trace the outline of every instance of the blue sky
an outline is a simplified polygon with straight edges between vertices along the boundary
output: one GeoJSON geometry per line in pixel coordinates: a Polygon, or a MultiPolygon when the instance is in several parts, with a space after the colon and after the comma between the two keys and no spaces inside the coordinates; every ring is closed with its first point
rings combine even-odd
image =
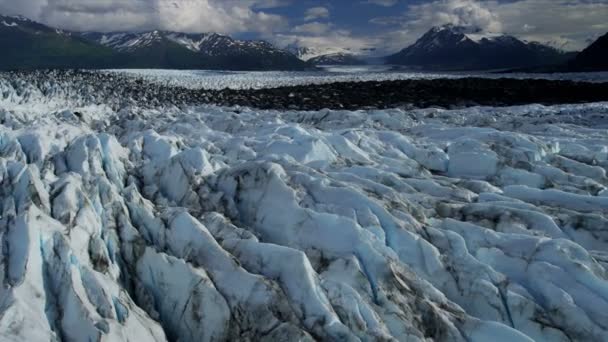
{"type": "Polygon", "coordinates": [[[378,17],[384,17],[407,11],[407,4],[410,4],[421,1],[402,1],[391,7],[381,6],[361,1],[335,0],[331,1],[311,0],[298,1],[289,6],[276,8],[267,10],[268,12],[284,16],[291,19],[295,23],[300,23],[304,22],[305,13],[308,9],[318,7],[324,7],[328,9],[331,17],[318,20],[331,22],[339,27],[351,30],[356,33],[368,33],[369,30],[378,30],[381,28],[376,25],[370,25],[369,20],[378,17]]]}
{"type": "Polygon", "coordinates": [[[512,34],[523,39],[550,43],[568,50],[581,49],[591,40],[608,31],[608,0],[0,0],[0,12],[7,14],[20,14],[56,27],[82,31],[139,31],[157,29],[191,32],[219,32],[242,38],[262,38],[281,46],[294,45],[325,49],[348,49],[355,52],[370,48],[377,48],[379,53],[396,51],[408,45],[433,26],[446,24],[473,25],[487,32],[512,34]]]}
{"type": "MultiPolygon", "coordinates": [[[[414,0],[406,0],[398,1],[393,5],[378,5],[371,2],[352,0],[333,0],[329,1],[315,0],[303,0],[295,2],[288,6],[266,9],[267,12],[287,17],[294,23],[302,24],[307,10],[311,8],[320,7],[328,8],[331,17],[318,19],[321,21],[330,22],[341,28],[350,30],[356,34],[368,34],[374,32],[380,32],[383,30],[382,26],[370,24],[370,20],[374,18],[388,17],[396,14],[405,13],[410,5],[422,3],[430,1],[414,0]]],[[[390,0],[387,4],[393,3],[390,0]]]]}

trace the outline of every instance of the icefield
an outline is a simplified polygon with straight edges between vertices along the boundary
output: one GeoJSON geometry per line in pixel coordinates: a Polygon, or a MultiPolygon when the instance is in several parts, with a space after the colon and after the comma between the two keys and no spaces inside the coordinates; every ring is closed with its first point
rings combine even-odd
{"type": "Polygon", "coordinates": [[[207,106],[142,108],[132,104],[113,111],[106,94],[85,86],[77,92],[53,82],[20,82],[0,79],[0,341],[527,341],[608,341],[608,103],[546,107],[540,105],[500,108],[478,107],[460,110],[274,111],[207,106]]]}
{"type": "Polygon", "coordinates": [[[426,79],[457,79],[469,77],[474,77],[495,79],[500,78],[529,79],[562,80],[593,82],[608,82],[608,72],[578,73],[559,73],[547,74],[537,73],[533,74],[525,73],[449,72],[424,72],[392,70],[387,66],[371,66],[327,66],[318,71],[299,71],[294,72],[276,71],[228,71],[194,70],[133,69],[126,69],[106,70],[107,73],[125,75],[164,85],[177,86],[192,89],[208,89],[221,90],[226,88],[233,89],[260,89],[341,82],[388,81],[426,79]]]}

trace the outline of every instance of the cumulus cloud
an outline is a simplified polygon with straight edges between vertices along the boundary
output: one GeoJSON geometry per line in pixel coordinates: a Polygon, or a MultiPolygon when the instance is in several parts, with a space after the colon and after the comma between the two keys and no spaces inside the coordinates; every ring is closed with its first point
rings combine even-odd
{"type": "Polygon", "coordinates": [[[608,31],[608,1],[600,0],[524,0],[512,3],[493,3],[492,8],[501,20],[504,32],[515,35],[528,40],[544,42],[552,42],[569,50],[579,50],[588,45],[590,39],[594,39],[608,31]]]}
{"type": "Polygon", "coordinates": [[[318,19],[327,18],[331,15],[330,14],[329,10],[325,7],[320,6],[318,7],[313,7],[306,10],[304,19],[305,21],[309,21],[318,19]]]}
{"type": "Polygon", "coordinates": [[[385,37],[382,48],[388,51],[397,51],[412,43],[432,27],[448,24],[464,26],[473,26],[489,32],[502,32],[502,23],[498,15],[489,8],[487,1],[465,0],[438,0],[430,2],[417,4],[408,6],[408,10],[404,14],[388,17],[371,18],[370,23],[389,27],[381,34],[385,37]]]}
{"type": "Polygon", "coordinates": [[[304,24],[295,26],[292,30],[292,32],[297,33],[303,33],[315,35],[320,35],[326,33],[331,29],[332,25],[327,23],[315,22],[310,22],[304,24]]]}
{"type": "Polygon", "coordinates": [[[157,29],[176,30],[188,32],[203,32],[210,31],[227,33],[251,31],[266,32],[287,27],[287,20],[281,16],[268,14],[259,9],[287,5],[289,1],[271,0],[78,0],[0,0],[0,12],[12,14],[22,14],[50,25],[73,30],[89,30],[112,31],[157,29]]]}
{"type": "Polygon", "coordinates": [[[497,14],[488,7],[487,3],[471,0],[443,0],[412,6],[411,5],[407,15],[408,19],[408,25],[426,27],[428,28],[433,26],[447,24],[452,24],[464,26],[472,26],[477,27],[485,31],[496,32],[502,31],[502,24],[497,14]]]}

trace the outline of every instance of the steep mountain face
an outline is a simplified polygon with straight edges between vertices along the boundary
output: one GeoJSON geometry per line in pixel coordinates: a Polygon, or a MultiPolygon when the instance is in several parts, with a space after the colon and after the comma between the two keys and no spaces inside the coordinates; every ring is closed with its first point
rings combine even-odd
{"type": "Polygon", "coordinates": [[[0,48],[2,52],[0,56],[0,68],[5,70],[10,69],[53,68],[95,68],[116,67],[124,62],[124,56],[106,47],[91,42],[71,33],[46,26],[23,17],[0,16],[0,48]]]}
{"type": "Polygon", "coordinates": [[[608,71],[608,33],[605,34],[580,53],[576,57],[570,64],[571,68],[577,71],[608,71]]]}
{"type": "Polygon", "coordinates": [[[498,34],[484,34],[478,29],[447,25],[439,27],[434,27],[419,39],[416,43],[394,55],[387,57],[387,62],[391,64],[405,65],[429,69],[464,70],[473,70],[513,68],[563,63],[570,58],[571,54],[565,53],[557,49],[534,42],[525,42],[511,36],[498,34]]]}
{"type": "Polygon", "coordinates": [[[192,34],[164,31],[151,31],[139,33],[99,33],[91,32],[82,34],[85,38],[119,52],[126,53],[136,56],[137,64],[143,63],[150,67],[168,67],[180,69],[195,68],[250,69],[299,69],[308,68],[307,64],[288,51],[282,50],[265,41],[248,41],[236,40],[230,37],[214,33],[192,34]]]}
{"type": "Polygon", "coordinates": [[[337,53],[331,54],[323,55],[309,59],[308,62],[314,65],[363,65],[367,63],[364,60],[352,54],[344,53],[337,53]]]}

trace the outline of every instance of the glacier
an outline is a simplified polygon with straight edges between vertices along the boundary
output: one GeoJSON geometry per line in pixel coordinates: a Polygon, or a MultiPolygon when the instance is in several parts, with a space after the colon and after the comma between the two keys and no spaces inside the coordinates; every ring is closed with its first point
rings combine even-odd
{"type": "Polygon", "coordinates": [[[241,107],[142,105],[122,99],[119,89],[109,94],[87,86],[66,87],[58,80],[19,80],[3,75],[0,84],[0,341],[304,341],[608,341],[608,134],[608,103],[551,106],[533,105],[498,108],[332,111],[264,111],[241,107]]]}
{"type": "Polygon", "coordinates": [[[314,71],[230,71],[196,70],[140,69],[112,69],[103,71],[110,75],[120,75],[155,83],[192,89],[211,89],[215,90],[232,89],[262,89],[293,86],[314,85],[343,82],[391,81],[410,80],[459,79],[472,77],[490,79],[499,79],[503,78],[514,79],[567,80],[583,82],[601,83],[608,82],[608,72],[539,73],[531,73],[445,72],[440,72],[401,70],[390,65],[363,65],[359,66],[326,66],[314,71]]]}

